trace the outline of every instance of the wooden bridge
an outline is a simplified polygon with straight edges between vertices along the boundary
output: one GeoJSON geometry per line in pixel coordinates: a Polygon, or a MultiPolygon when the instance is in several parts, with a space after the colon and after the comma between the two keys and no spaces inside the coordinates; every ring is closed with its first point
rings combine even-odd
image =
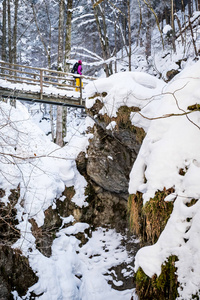
{"type": "Polygon", "coordinates": [[[97,78],[76,74],[75,76],[80,79],[80,86],[76,87],[76,82],[73,74],[52,70],[21,65],[15,64],[11,64],[6,62],[0,61],[0,97],[30,102],[37,102],[49,104],[77,107],[84,107],[85,103],[84,87],[91,81],[97,78]]]}

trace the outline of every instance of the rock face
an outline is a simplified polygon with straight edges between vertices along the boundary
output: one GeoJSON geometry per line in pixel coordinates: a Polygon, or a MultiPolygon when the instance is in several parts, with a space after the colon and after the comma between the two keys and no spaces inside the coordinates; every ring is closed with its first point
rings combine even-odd
{"type": "MultiPolygon", "coordinates": [[[[1,241],[0,250],[0,300],[13,299],[11,292],[15,290],[18,292],[19,296],[23,296],[27,293],[28,288],[37,282],[37,277],[30,267],[29,264],[28,259],[22,255],[20,250],[16,249],[17,250],[12,249],[12,244],[20,237],[18,230],[14,228],[17,223],[16,218],[15,220],[16,211],[14,207],[19,197],[19,189],[11,190],[11,193],[9,197],[10,203],[5,206],[4,203],[0,202],[0,237],[1,241]]],[[[2,189],[0,192],[0,197],[4,197],[4,192],[2,189]]]]}
{"type": "Polygon", "coordinates": [[[91,131],[94,137],[90,139],[89,146],[86,153],[80,153],[77,159],[77,167],[81,174],[84,175],[88,183],[88,189],[86,193],[88,197],[89,207],[84,215],[88,222],[90,217],[94,226],[101,226],[108,224],[112,227],[121,230],[125,229],[127,225],[127,208],[128,192],[129,174],[139,151],[144,135],[144,129],[136,128],[131,124],[129,116],[131,112],[138,109],[134,107],[130,108],[126,107],[121,107],[118,112],[118,117],[110,119],[107,115],[101,116],[98,112],[102,106],[98,99],[94,106],[87,112],[94,120],[95,124],[91,131]],[[106,129],[107,125],[112,121],[116,122],[115,130],[106,129]]]}
{"type": "Polygon", "coordinates": [[[6,245],[2,245],[4,246],[0,246],[0,300],[13,299],[11,293],[15,288],[20,296],[24,296],[27,292],[28,288],[37,282],[37,277],[30,267],[27,258],[23,257],[20,252],[14,250],[10,247],[6,245]]]}
{"type": "Polygon", "coordinates": [[[131,151],[126,149],[122,143],[120,143],[118,139],[110,135],[106,132],[99,126],[95,126],[93,134],[94,134],[94,138],[90,141],[90,145],[87,152],[88,158],[86,166],[87,174],[94,182],[105,190],[112,193],[116,193],[120,195],[127,194],[128,184],[128,179],[129,175],[130,167],[133,161],[133,156],[131,151]]]}
{"type": "MultiPolygon", "coordinates": [[[[157,191],[153,199],[152,197],[143,207],[143,202],[142,193],[137,192],[137,194],[130,195],[129,200],[129,215],[130,225],[132,229],[140,238],[140,245],[143,246],[151,245],[156,243],[160,235],[164,229],[171,214],[173,209],[173,202],[167,202],[163,200],[174,191],[173,187],[170,189],[161,191],[157,191]]],[[[147,276],[141,268],[138,269],[135,275],[134,280],[138,297],[145,300],[156,299],[164,300],[168,299],[172,300],[177,298],[178,294],[177,290],[179,285],[177,278],[175,263],[178,259],[178,257],[170,255],[161,268],[161,273],[158,277],[155,273],[151,278],[147,276]]]]}

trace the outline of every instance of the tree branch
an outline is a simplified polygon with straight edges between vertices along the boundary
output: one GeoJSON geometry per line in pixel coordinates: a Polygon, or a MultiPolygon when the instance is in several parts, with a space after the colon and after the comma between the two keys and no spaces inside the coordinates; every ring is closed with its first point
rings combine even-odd
{"type": "Polygon", "coordinates": [[[94,8],[103,2],[105,0],[98,0],[97,2],[93,4],[93,8],[94,8]]]}

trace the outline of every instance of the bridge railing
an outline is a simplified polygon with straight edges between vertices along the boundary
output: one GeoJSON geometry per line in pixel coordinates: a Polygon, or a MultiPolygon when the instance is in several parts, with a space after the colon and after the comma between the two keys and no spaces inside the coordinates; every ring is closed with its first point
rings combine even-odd
{"type": "MultiPolygon", "coordinates": [[[[13,83],[24,83],[28,85],[37,86],[39,87],[40,99],[43,99],[43,94],[47,93],[45,88],[56,88],[57,93],[59,96],[59,90],[61,94],[72,92],[76,92],[75,97],[77,96],[80,100],[80,104],[82,104],[83,98],[83,90],[88,81],[96,80],[96,78],[88,76],[81,75],[52,70],[41,68],[27,66],[16,64],[11,64],[7,62],[0,61],[0,79],[3,79],[13,83]],[[75,77],[80,78],[79,82],[79,86],[76,86],[76,82],[75,77]]],[[[55,93],[55,89],[53,92],[55,93]]]]}

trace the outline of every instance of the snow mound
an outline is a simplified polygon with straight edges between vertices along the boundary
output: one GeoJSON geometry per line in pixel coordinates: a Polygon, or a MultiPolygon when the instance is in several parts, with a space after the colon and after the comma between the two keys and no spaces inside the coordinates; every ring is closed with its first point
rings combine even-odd
{"type": "Polygon", "coordinates": [[[130,174],[129,193],[133,194],[139,191],[143,193],[143,197],[144,205],[148,200],[155,195],[156,191],[170,188],[174,188],[174,193],[165,200],[169,201],[175,199],[173,211],[167,224],[158,241],[155,245],[145,247],[139,250],[136,256],[135,269],[136,271],[140,266],[148,276],[159,275],[161,271],[161,264],[171,255],[177,255],[179,261],[176,263],[178,279],[180,284],[179,293],[179,299],[191,299],[192,295],[199,293],[200,279],[200,247],[199,243],[200,193],[200,139],[198,138],[200,133],[200,118],[199,111],[189,111],[187,107],[196,104],[200,104],[200,61],[186,69],[181,73],[170,83],[163,89],[163,94],[158,101],[152,101],[138,113],[132,114],[132,122],[138,126],[144,126],[147,133],[140,150],[139,154],[130,174]],[[194,205],[187,205],[193,199],[197,200],[194,205]],[[149,118],[149,121],[143,118],[149,118]]]}
{"type": "Polygon", "coordinates": [[[151,99],[154,95],[160,95],[165,84],[162,80],[160,80],[155,77],[150,75],[143,72],[123,72],[121,73],[117,73],[105,79],[105,78],[94,81],[90,83],[86,86],[86,93],[87,97],[86,104],[87,109],[92,107],[96,100],[95,95],[103,92],[107,93],[106,97],[98,99],[102,101],[104,105],[99,113],[103,114],[107,113],[110,117],[115,117],[118,110],[123,104],[129,107],[134,106],[141,108],[147,104],[151,99]]]}
{"type": "Polygon", "coordinates": [[[1,174],[0,178],[2,187],[6,192],[3,201],[7,204],[10,189],[20,185],[20,197],[18,207],[18,220],[21,220],[21,214],[26,213],[31,217],[35,219],[39,226],[43,225],[44,217],[44,212],[63,191],[65,187],[73,185],[74,172],[71,160],[65,159],[65,152],[59,147],[50,141],[42,131],[32,122],[31,118],[26,109],[21,103],[17,102],[17,108],[14,108],[8,104],[2,102],[0,106],[0,118],[1,134],[0,132],[1,146],[0,164],[1,174]]]}

